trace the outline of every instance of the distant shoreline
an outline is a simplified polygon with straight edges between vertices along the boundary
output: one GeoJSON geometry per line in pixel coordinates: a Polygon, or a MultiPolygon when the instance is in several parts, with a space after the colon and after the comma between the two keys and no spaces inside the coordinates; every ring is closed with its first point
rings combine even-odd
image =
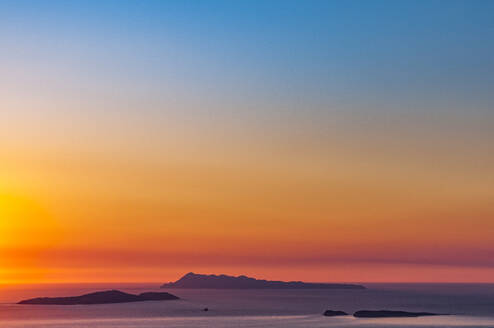
{"type": "Polygon", "coordinates": [[[316,283],[297,281],[291,281],[287,282],[283,281],[277,281],[257,279],[245,276],[240,276],[216,275],[212,274],[208,275],[189,272],[177,281],[163,284],[160,288],[195,289],[340,289],[363,290],[367,288],[363,285],[335,283],[316,283]]]}

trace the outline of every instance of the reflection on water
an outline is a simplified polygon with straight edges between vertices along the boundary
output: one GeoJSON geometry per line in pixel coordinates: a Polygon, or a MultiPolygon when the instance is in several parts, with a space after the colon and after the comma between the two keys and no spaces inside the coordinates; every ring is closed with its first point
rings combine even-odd
{"type": "Polygon", "coordinates": [[[318,315],[308,315],[306,316],[233,316],[191,317],[147,318],[125,319],[90,319],[58,320],[24,320],[8,322],[4,327],[11,328],[60,328],[64,327],[79,328],[110,328],[129,327],[160,328],[164,327],[175,328],[194,327],[201,328],[205,327],[226,328],[236,327],[240,328],[255,327],[271,328],[291,327],[295,328],[350,327],[372,328],[383,327],[398,327],[402,328],[409,327],[425,328],[430,327],[442,327],[469,328],[494,327],[494,318],[454,316],[443,316],[431,318],[367,319],[359,319],[351,317],[345,318],[328,318],[318,315]]]}
{"type": "Polygon", "coordinates": [[[134,293],[155,289],[155,285],[127,285],[99,285],[31,286],[0,289],[0,299],[5,303],[0,305],[0,327],[50,328],[67,327],[77,328],[90,327],[94,328],[129,327],[150,328],[161,327],[337,327],[494,327],[494,285],[469,285],[445,284],[435,285],[368,284],[369,290],[177,290],[167,290],[183,299],[179,301],[149,302],[98,305],[58,306],[13,305],[13,301],[36,296],[61,296],[74,295],[99,290],[115,288],[134,293]],[[321,315],[325,309],[342,310],[350,313],[362,309],[385,309],[450,313],[455,315],[433,317],[385,319],[358,319],[351,316],[347,317],[328,318],[321,315]],[[207,306],[210,310],[207,314],[200,310],[207,306]]]}

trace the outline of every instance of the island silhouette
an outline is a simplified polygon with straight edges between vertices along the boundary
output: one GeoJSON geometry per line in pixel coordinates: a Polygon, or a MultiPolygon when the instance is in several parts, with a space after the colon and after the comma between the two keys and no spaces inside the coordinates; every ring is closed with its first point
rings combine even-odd
{"type": "Polygon", "coordinates": [[[136,295],[135,294],[131,294],[116,290],[111,290],[107,291],[102,291],[78,296],[62,297],[42,297],[19,301],[18,304],[29,305],[80,305],[99,304],[122,303],[148,301],[179,300],[179,297],[165,292],[147,292],[136,295]]]}
{"type": "Polygon", "coordinates": [[[366,289],[364,286],[355,284],[325,283],[311,283],[299,281],[291,281],[287,282],[281,281],[274,281],[257,279],[249,277],[243,275],[235,277],[222,274],[218,275],[210,274],[212,275],[198,274],[190,272],[176,281],[163,284],[160,288],[179,288],[202,289],[357,289],[359,290],[366,289]]]}
{"type": "MultiPolygon", "coordinates": [[[[411,312],[407,311],[385,310],[359,310],[352,315],[357,318],[391,318],[414,317],[430,316],[447,315],[445,314],[441,314],[426,312],[411,312]]],[[[339,310],[326,310],[322,315],[330,317],[339,316],[347,316],[348,313],[339,310]]]]}
{"type": "Polygon", "coordinates": [[[446,315],[444,314],[433,313],[427,312],[415,312],[403,311],[381,310],[361,310],[354,313],[354,316],[360,318],[388,318],[397,317],[395,318],[404,317],[414,317],[429,316],[446,315]]]}

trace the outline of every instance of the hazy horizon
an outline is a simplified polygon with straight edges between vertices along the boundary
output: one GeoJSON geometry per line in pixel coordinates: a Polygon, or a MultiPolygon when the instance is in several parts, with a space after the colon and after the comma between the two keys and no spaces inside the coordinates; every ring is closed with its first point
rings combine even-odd
{"type": "Polygon", "coordinates": [[[189,271],[260,277],[265,279],[334,282],[494,282],[494,1],[221,1],[52,1],[0,0],[0,284],[134,281],[169,281],[189,271]]]}

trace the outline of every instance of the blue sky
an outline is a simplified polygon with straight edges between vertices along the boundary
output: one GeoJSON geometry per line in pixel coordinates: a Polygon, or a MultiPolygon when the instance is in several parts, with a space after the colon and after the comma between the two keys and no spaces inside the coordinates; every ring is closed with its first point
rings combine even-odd
{"type": "Polygon", "coordinates": [[[1,281],[72,281],[112,280],[116,276],[129,281],[155,281],[190,271],[244,274],[275,279],[325,281],[330,271],[336,281],[493,281],[494,214],[491,202],[494,197],[494,1],[0,1],[0,214],[0,252],[8,265],[0,274],[1,281]],[[30,229],[34,236],[15,232],[30,229]],[[117,262],[108,268],[108,257],[117,262]]]}
{"type": "Polygon", "coordinates": [[[489,1],[186,1],[96,1],[92,2],[62,1],[33,2],[3,1],[0,8],[2,35],[4,43],[3,59],[16,66],[41,61],[45,69],[55,73],[68,65],[72,71],[76,65],[83,73],[70,76],[81,81],[85,72],[110,83],[127,83],[125,76],[148,88],[177,88],[180,94],[192,89],[198,96],[213,97],[213,102],[230,97],[233,102],[251,101],[253,97],[277,104],[296,103],[319,107],[360,108],[398,110],[439,110],[488,112],[492,105],[494,42],[493,4],[489,1]]]}

